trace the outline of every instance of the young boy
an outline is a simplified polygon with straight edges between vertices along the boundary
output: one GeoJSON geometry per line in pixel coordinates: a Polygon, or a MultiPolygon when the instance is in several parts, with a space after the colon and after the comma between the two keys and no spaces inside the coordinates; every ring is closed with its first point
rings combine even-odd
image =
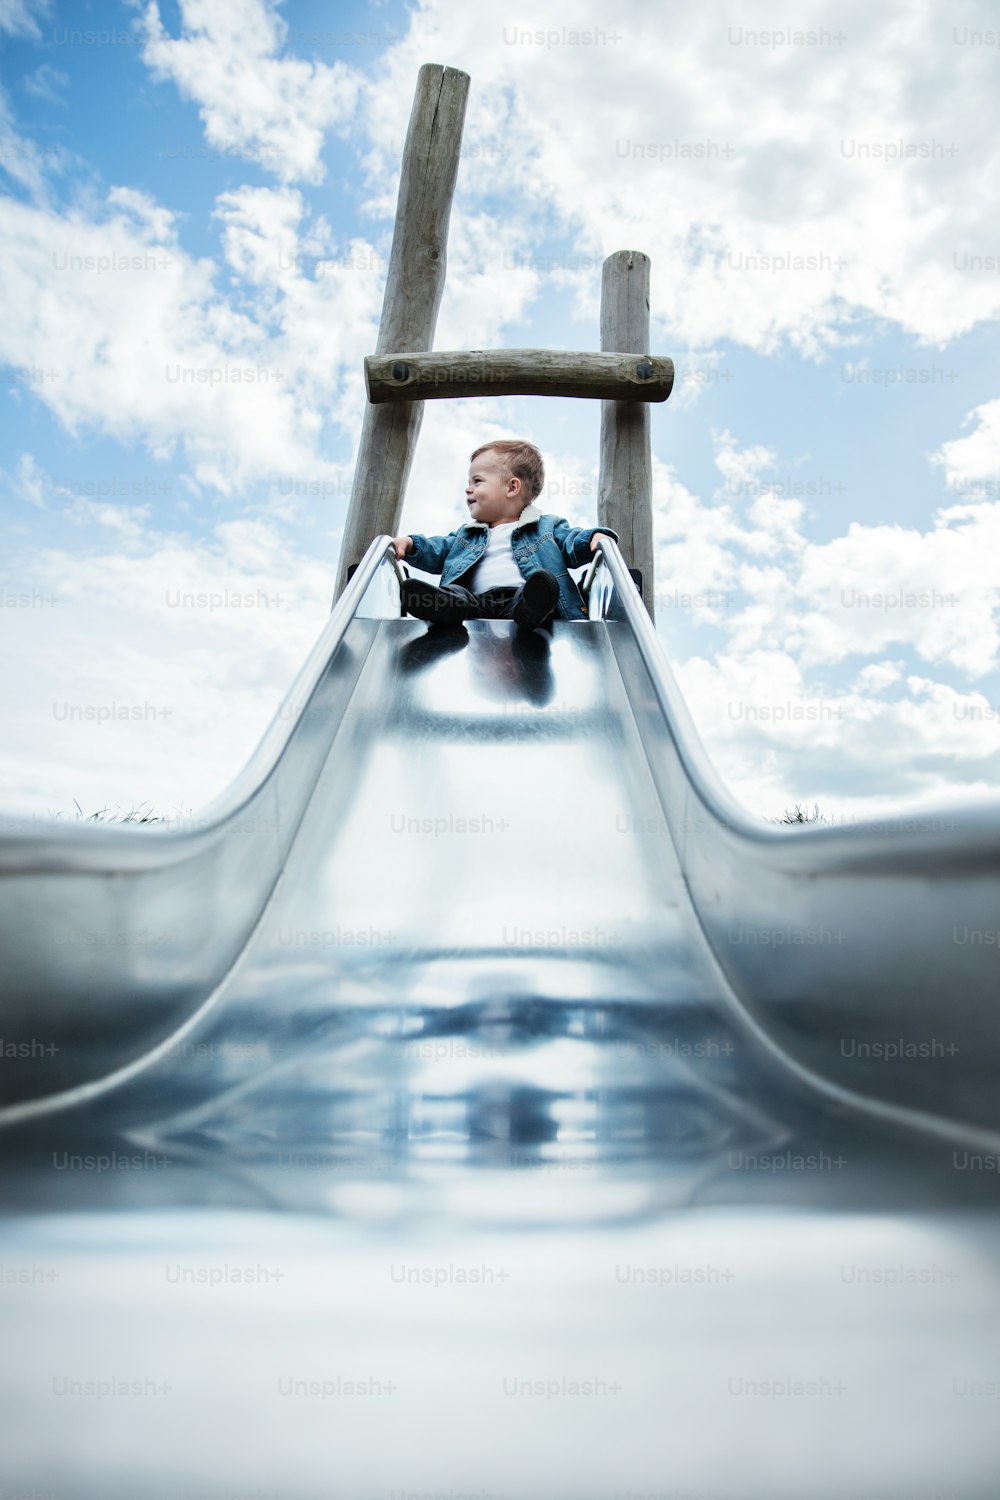
{"type": "Polygon", "coordinates": [[[419,570],[443,575],[438,587],[410,578],[401,585],[402,605],[407,614],[438,624],[460,624],[471,618],[513,618],[519,629],[531,630],[553,619],[584,620],[583,596],[566,569],[587,564],[601,536],[618,538],[614,531],[572,528],[566,520],[542,513],[533,503],[544,485],[544,464],[539,450],[527,441],[499,440],[483,445],[472,454],[466,496],[470,520],[446,536],[403,536],[394,539],[398,559],[408,558],[419,570]]]}

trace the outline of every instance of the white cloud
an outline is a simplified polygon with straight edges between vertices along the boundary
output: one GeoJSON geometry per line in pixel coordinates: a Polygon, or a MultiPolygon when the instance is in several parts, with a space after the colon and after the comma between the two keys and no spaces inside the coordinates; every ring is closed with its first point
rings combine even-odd
{"type": "Polygon", "coordinates": [[[680,350],[675,347],[672,355],[675,365],[675,376],[674,385],[669,399],[673,410],[687,411],[693,408],[701,397],[720,384],[725,385],[734,377],[724,351],[707,349],[680,350]]]}
{"type": "MultiPolygon", "coordinates": [[[[962,426],[974,428],[967,436],[945,442],[931,460],[943,469],[947,485],[953,490],[980,496],[990,495],[995,499],[1000,496],[1000,399],[995,399],[976,407],[965,419],[962,426]]],[[[957,508],[952,514],[959,514],[957,508]]]]}
{"type": "Polygon", "coordinates": [[[758,491],[762,472],[774,466],[776,455],[774,451],[761,444],[752,445],[743,449],[739,448],[733,435],[726,429],[717,435],[716,465],[725,479],[727,489],[735,494],[758,491]]]}
{"type": "Polygon", "coordinates": [[[282,49],[287,27],[267,0],[179,0],[183,35],[172,38],[163,26],[158,5],[152,0],[143,15],[147,38],[142,57],[159,79],[173,81],[183,96],[197,102],[209,145],[218,151],[253,159],[284,182],[320,182],[324,175],[321,153],[327,131],[346,124],[353,111],[359,86],[357,73],[340,62],[333,66],[275,55],[282,49]]]}
{"type": "MultiPolygon", "coordinates": [[[[792,800],[820,800],[826,811],[848,817],[897,807],[994,795],[1000,772],[1000,708],[983,693],[952,688],[886,654],[905,649],[926,663],[977,678],[996,672],[1000,647],[994,615],[999,596],[994,560],[1000,543],[1000,505],[984,502],[942,507],[929,528],[851,524],[846,535],[821,544],[807,542],[800,502],[783,500],[768,491],[768,477],[780,464],[779,454],[756,444],[742,450],[731,431],[717,434],[717,464],[727,483],[709,503],[690,493],[668,467],[654,463],[657,549],[657,618],[667,641],[685,642],[686,652],[673,651],[675,670],[717,769],[748,807],[777,816],[792,800]],[[714,660],[690,651],[691,625],[714,625],[724,642],[714,660]],[[851,659],[868,658],[847,686],[840,679],[851,659]],[[994,773],[994,786],[981,778],[983,764],[994,773]],[[864,785],[871,801],[847,789],[864,785]],[[828,680],[838,666],[838,685],[828,680]]],[[[960,472],[979,474],[989,463],[982,449],[960,472]]]]}
{"type": "MultiPolygon", "coordinates": [[[[924,661],[950,665],[972,677],[996,670],[1000,636],[993,616],[1000,592],[993,560],[1000,537],[1000,505],[981,505],[974,517],[939,510],[930,532],[899,526],[864,526],[853,522],[844,536],[822,545],[806,545],[794,587],[800,607],[792,624],[797,654],[804,663],[834,663],[854,654],[874,656],[898,643],[907,642],[924,661]]],[[[765,630],[788,629],[789,623],[771,619],[765,630]]]]}
{"type": "Polygon", "coordinates": [[[66,154],[61,151],[44,151],[37,143],[21,133],[16,127],[9,102],[4,92],[0,88],[0,169],[12,180],[24,188],[34,201],[44,201],[46,194],[46,169],[59,166],[66,154]]]}
{"type": "Polygon", "coordinates": [[[773,493],[764,493],[755,498],[749,506],[748,515],[754,529],[747,538],[747,546],[752,552],[769,556],[790,551],[799,553],[806,545],[800,530],[805,511],[804,503],[795,499],[784,499],[773,493]]]}
{"type": "Polygon", "coordinates": [[[874,695],[878,695],[901,680],[903,673],[902,662],[884,661],[866,665],[857,675],[852,686],[855,692],[874,695]]]}
{"type": "Polygon", "coordinates": [[[31,453],[24,452],[20,455],[16,476],[14,477],[13,488],[18,497],[33,507],[40,509],[46,509],[45,492],[45,476],[31,453]]]}
{"type": "Polygon", "coordinates": [[[14,36],[25,36],[37,40],[41,34],[36,17],[49,13],[49,0],[0,0],[0,30],[14,36]]]}
{"type": "Polygon", "coordinates": [[[703,619],[713,623],[721,617],[737,584],[737,559],[733,549],[744,534],[729,505],[704,503],[678,480],[672,468],[653,458],[654,530],[656,541],[655,573],[658,601],[656,615],[662,619],[664,609],[682,607],[684,596],[697,596],[703,619]]]}
{"type": "MultiPolygon", "coordinates": [[[[480,151],[461,165],[460,185],[474,200],[497,193],[511,205],[510,220],[559,227],[577,254],[598,258],[628,245],[655,251],[651,300],[655,340],[704,349],[727,337],[768,353],[788,344],[813,355],[853,340],[859,318],[889,319],[920,340],[942,342],[1000,313],[1000,279],[967,258],[997,253],[992,197],[983,187],[1000,171],[1000,95],[996,88],[995,51],[955,43],[952,10],[895,0],[880,8],[823,0],[770,7],[764,29],[839,34],[824,45],[772,47],[745,40],[759,21],[740,6],[665,9],[653,0],[637,0],[613,18],[594,0],[550,0],[543,20],[545,32],[604,34],[591,44],[517,42],[540,24],[498,0],[463,9],[447,0],[425,0],[366,98],[367,130],[386,151],[403,136],[416,68],[429,56],[471,73],[470,136],[480,151]]],[[[544,273],[543,284],[575,283],[586,315],[596,317],[599,276],[589,267],[574,274],[544,273]]],[[[962,23],[992,27],[996,21],[984,0],[962,6],[962,23]]]]}
{"type": "Polygon", "coordinates": [[[44,372],[29,387],[69,431],[96,430],[124,443],[141,441],[154,456],[165,457],[182,447],[198,484],[231,495],[249,484],[290,477],[323,480],[331,466],[318,456],[319,437],[332,409],[353,435],[362,396],[354,394],[352,410],[340,410],[345,371],[357,371],[369,346],[380,300],[379,266],[362,242],[355,242],[358,264],[368,255],[367,269],[356,270],[349,256],[325,264],[323,274],[307,275],[297,226],[305,207],[294,190],[242,189],[218,200],[235,285],[229,296],[220,289],[214,262],[190,257],[180,246],[173,213],[137,189],[112,188],[103,219],[0,200],[0,225],[5,237],[5,276],[0,298],[0,359],[22,370],[44,372]],[[266,285],[261,268],[267,262],[274,271],[266,285]]]}
{"type": "Polygon", "coordinates": [[[822,692],[809,686],[800,664],[778,650],[735,654],[721,652],[713,661],[697,655],[676,666],[678,679],[716,769],[752,815],[777,817],[795,801],[810,805],[817,800],[824,812],[839,819],[869,818],[900,811],[996,799],[1000,764],[1000,706],[978,693],[961,693],[915,673],[904,680],[891,663],[868,665],[847,692],[822,692]],[[898,682],[907,693],[893,702],[881,700],[880,692],[898,682]]]}
{"type": "Polygon", "coordinates": [[[505,327],[526,317],[541,280],[526,260],[530,244],[527,229],[505,222],[501,216],[471,211],[463,200],[452,211],[447,252],[447,275],[434,343],[439,350],[502,347],[505,327]],[[497,259],[496,248],[503,245],[503,255],[497,259]]]}
{"type": "Polygon", "coordinates": [[[705,503],[684,488],[669,469],[655,466],[658,592],[680,589],[709,596],[700,616],[725,630],[728,648],[744,656],[763,650],[787,650],[804,669],[836,664],[854,656],[878,656],[895,645],[905,644],[926,662],[935,662],[976,677],[997,669],[1000,638],[994,616],[1000,593],[994,561],[1000,543],[1000,504],[986,502],[944,507],[935,513],[932,529],[851,522],[846,535],[812,544],[803,533],[805,509],[800,501],[781,498],[767,490],[767,470],[777,468],[778,455],[758,444],[741,450],[728,430],[717,436],[716,463],[726,477],[726,491],[747,492],[750,499],[705,503]]]}
{"type": "Polygon", "coordinates": [[[206,538],[152,527],[147,508],[76,500],[59,509],[64,546],[25,550],[18,560],[17,591],[35,600],[16,658],[9,655],[0,662],[7,729],[0,790],[5,806],[40,812],[61,810],[72,816],[74,796],[85,809],[150,802],[160,813],[199,808],[235,776],[266,727],[329,613],[332,570],[296,551],[281,528],[269,522],[240,519],[218,524],[206,538]]]}
{"type": "Polygon", "coordinates": [[[24,79],[24,87],[28,93],[47,102],[62,106],[66,103],[63,92],[69,85],[69,75],[47,64],[42,64],[24,79]]]}

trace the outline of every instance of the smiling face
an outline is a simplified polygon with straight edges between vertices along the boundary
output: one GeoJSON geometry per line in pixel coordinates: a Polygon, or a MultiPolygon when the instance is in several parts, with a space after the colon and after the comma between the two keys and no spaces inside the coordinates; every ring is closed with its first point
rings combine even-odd
{"type": "Polygon", "coordinates": [[[471,463],[466,491],[467,504],[471,519],[493,526],[518,520],[528,501],[523,482],[517,477],[504,477],[502,473],[500,455],[489,449],[479,454],[471,463]]]}

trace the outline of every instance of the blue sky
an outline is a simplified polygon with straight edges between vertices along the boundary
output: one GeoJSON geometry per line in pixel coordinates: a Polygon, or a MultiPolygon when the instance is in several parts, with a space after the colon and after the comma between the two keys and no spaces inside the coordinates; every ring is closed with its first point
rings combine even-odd
{"type": "MultiPolygon", "coordinates": [[[[162,810],[201,807],[245,761],[326,617],[360,427],[363,355],[374,346],[405,126],[421,62],[462,66],[472,81],[437,347],[597,347],[600,261],[619,247],[650,253],[653,348],[677,361],[675,394],[653,413],[659,629],[709,750],[734,792],[756,816],[809,800],[844,818],[995,797],[1000,761],[996,562],[1000,538],[999,233],[992,205],[1000,138],[996,22],[985,2],[775,5],[763,24],[748,4],[608,7],[551,0],[522,13],[507,4],[317,5],[243,0],[61,7],[0,0],[0,214],[6,272],[0,321],[4,747],[0,751],[0,806],[16,814],[151,801],[162,810]],[[241,606],[173,603],[221,589],[241,606]]],[[[594,521],[599,406],[527,399],[429,404],[401,529],[448,530],[459,518],[467,455],[485,435],[529,435],[547,454],[547,510],[594,521]]]]}

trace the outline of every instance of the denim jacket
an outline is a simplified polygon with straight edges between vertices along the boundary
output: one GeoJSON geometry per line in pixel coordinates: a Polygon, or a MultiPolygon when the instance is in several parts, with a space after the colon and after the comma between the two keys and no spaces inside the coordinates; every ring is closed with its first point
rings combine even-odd
{"type": "MultiPolygon", "coordinates": [[[[560,591],[555,617],[567,620],[586,619],[582,594],[567,568],[585,566],[593,559],[589,543],[597,530],[618,540],[617,534],[608,527],[574,528],[565,520],[544,513],[530,503],[522,513],[511,535],[513,557],[524,579],[535,571],[546,570],[555,576],[560,591]]],[[[486,552],[489,528],[484,522],[470,521],[445,536],[412,535],[413,546],[404,559],[420,570],[431,574],[440,573],[442,585],[459,583],[468,588],[467,575],[486,552]]]]}

